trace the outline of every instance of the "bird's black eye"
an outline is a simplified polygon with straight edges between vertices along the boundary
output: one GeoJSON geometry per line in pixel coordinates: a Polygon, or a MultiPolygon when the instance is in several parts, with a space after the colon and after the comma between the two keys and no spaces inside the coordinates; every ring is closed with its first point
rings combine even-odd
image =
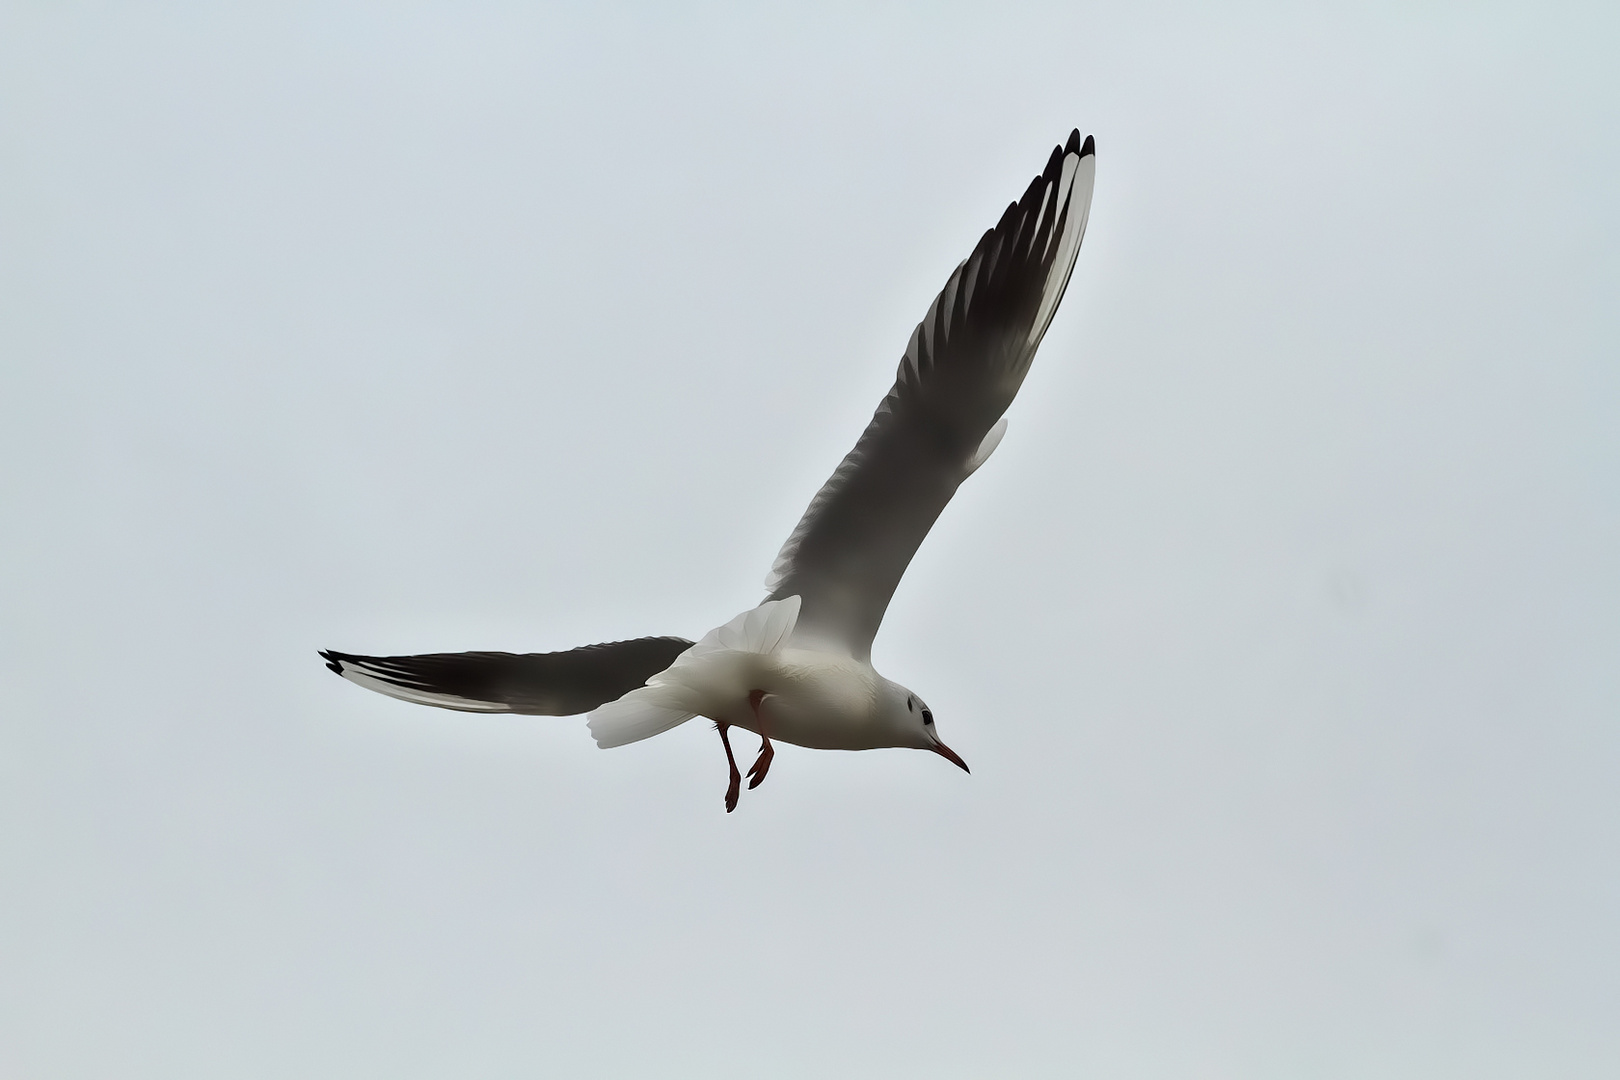
{"type": "Polygon", "coordinates": [[[914,698],[908,697],[908,711],[915,711],[915,702],[914,698]]]}
{"type": "Polygon", "coordinates": [[[932,725],[934,722],[931,712],[927,708],[923,708],[923,721],[925,725],[932,725]]]}

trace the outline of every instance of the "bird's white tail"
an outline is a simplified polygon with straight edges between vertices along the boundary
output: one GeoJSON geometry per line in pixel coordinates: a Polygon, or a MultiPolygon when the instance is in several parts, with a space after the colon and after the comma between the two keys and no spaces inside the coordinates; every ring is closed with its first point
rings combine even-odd
{"type": "Polygon", "coordinates": [[[669,668],[651,677],[646,685],[600,707],[589,714],[588,727],[599,748],[610,748],[640,741],[676,727],[697,715],[692,687],[682,677],[686,670],[719,652],[773,653],[784,645],[796,625],[801,602],[797,594],[777,601],[768,601],[735,617],[724,625],[709,632],[695,646],[680,655],[669,668]]]}

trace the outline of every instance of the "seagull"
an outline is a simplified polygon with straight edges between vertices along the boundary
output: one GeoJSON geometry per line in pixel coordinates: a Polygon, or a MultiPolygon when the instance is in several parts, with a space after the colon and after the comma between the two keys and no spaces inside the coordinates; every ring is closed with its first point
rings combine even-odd
{"type": "Polygon", "coordinates": [[[1095,177],[1095,141],[1075,131],[953,272],[911,336],[895,381],[857,443],[816,495],[772,565],[764,601],[700,638],[646,637],[548,653],[471,652],[381,657],[322,651],[328,668],[351,682],[405,701],[470,712],[569,716],[588,712],[588,730],[603,749],[651,738],[700,715],[714,722],[728,760],[727,814],[738,805],[741,778],[728,734],[733,726],[756,734],[762,742],[748,775],[750,790],[766,779],[778,741],[816,749],[918,748],[937,754],[967,772],[969,766],[939,738],[933,713],[917,694],[879,674],[870,662],[871,646],[895,589],[914,554],[960,484],[984,464],[1005,435],[1009,409],[1065,291],[1084,235],[1095,177]]]}

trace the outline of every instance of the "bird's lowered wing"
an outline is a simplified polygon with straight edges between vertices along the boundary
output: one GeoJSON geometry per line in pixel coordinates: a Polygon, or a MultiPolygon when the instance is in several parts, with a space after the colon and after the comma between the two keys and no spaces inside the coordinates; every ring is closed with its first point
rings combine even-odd
{"type": "Polygon", "coordinates": [[[803,598],[795,638],[848,650],[856,659],[865,660],[895,588],[919,545],[962,481],[983,462],[1005,431],[1002,415],[1015,397],[1066,287],[1085,230],[1095,174],[1094,141],[1074,131],[994,228],[984,234],[968,259],[957,267],[913,334],[893,385],[857,444],[816,496],[782,549],[767,580],[768,599],[803,598]]]}
{"type": "Polygon", "coordinates": [[[649,637],[544,654],[516,654],[500,652],[472,652],[383,657],[358,656],[332,651],[320,652],[329,669],[357,684],[403,700],[463,711],[567,716],[587,712],[645,684],[647,679],[668,667],[693,642],[678,637],[649,637]]]}

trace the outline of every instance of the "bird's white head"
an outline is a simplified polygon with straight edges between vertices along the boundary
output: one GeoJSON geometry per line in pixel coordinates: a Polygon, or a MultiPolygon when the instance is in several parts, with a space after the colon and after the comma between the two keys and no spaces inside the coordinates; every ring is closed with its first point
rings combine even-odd
{"type": "Polygon", "coordinates": [[[941,741],[936,729],[933,714],[921,698],[903,686],[885,679],[884,705],[885,719],[898,736],[896,745],[929,750],[945,758],[965,771],[971,772],[965,762],[941,741]]]}

